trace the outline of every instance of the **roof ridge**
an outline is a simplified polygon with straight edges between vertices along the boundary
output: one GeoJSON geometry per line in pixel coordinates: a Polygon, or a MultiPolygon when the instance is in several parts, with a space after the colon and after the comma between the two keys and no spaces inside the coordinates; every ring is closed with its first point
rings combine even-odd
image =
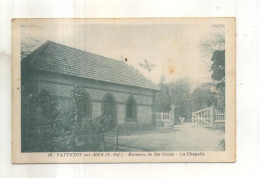
{"type": "Polygon", "coordinates": [[[48,43],[53,43],[53,44],[61,46],[72,49],[72,50],[76,50],[81,52],[93,55],[100,57],[105,58],[112,61],[120,63],[124,63],[124,62],[119,60],[113,59],[109,57],[104,56],[91,52],[83,50],[79,48],[69,46],[59,43],[52,41],[48,40],[43,44],[48,43]]]}
{"type": "Polygon", "coordinates": [[[132,65],[128,64],[122,60],[118,60],[110,58],[79,49],[68,46],[48,40],[40,46],[26,57],[24,62],[28,63],[30,66],[32,68],[54,72],[62,73],[70,75],[92,79],[97,79],[101,81],[108,81],[114,83],[151,89],[157,90],[157,85],[147,78],[136,68],[132,65]]]}

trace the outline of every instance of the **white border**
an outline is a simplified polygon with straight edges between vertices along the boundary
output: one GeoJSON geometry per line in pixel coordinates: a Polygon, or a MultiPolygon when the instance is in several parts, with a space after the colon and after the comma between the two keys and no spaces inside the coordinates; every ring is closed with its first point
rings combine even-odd
{"type": "MultiPolygon", "coordinates": [[[[85,177],[89,176],[96,177],[145,177],[180,177],[184,178],[189,177],[217,177],[259,177],[260,147],[260,128],[259,130],[260,122],[259,117],[260,113],[259,98],[260,79],[259,66],[259,50],[260,46],[259,27],[260,12],[259,1],[229,0],[189,0],[175,1],[168,0],[162,1],[146,0],[140,5],[140,0],[125,1],[117,0],[106,0],[106,2],[99,0],[88,0],[86,6],[75,8],[79,17],[164,17],[176,16],[178,17],[187,16],[233,16],[237,17],[237,122],[237,163],[233,164],[185,164],[181,163],[167,164],[145,164],[101,165],[12,165],[11,162],[11,98],[11,89],[10,82],[11,80],[10,59],[0,59],[0,132],[0,177],[30,178],[41,177],[85,177]],[[129,4],[139,4],[140,8],[136,10],[133,6],[129,8],[129,4]]],[[[0,2],[0,51],[5,50],[9,55],[11,51],[11,17],[75,17],[73,13],[68,13],[68,8],[60,8],[58,1],[20,0],[4,0],[0,2]]],[[[69,5],[70,0],[62,0],[69,5]]],[[[83,2],[79,0],[78,3],[83,2]]]]}

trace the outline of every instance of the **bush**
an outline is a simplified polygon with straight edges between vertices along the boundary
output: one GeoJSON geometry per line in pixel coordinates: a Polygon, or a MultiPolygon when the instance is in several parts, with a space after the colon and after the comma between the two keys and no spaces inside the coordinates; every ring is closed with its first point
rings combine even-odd
{"type": "Polygon", "coordinates": [[[71,101],[71,105],[70,112],[68,115],[67,123],[69,123],[72,131],[71,142],[72,147],[76,148],[77,147],[81,147],[86,151],[90,151],[104,150],[104,141],[105,137],[104,136],[105,132],[111,130],[116,126],[116,122],[112,118],[108,116],[102,115],[96,117],[82,118],[80,112],[81,107],[80,106],[81,101],[86,97],[86,91],[82,88],[77,85],[76,85],[74,86],[73,86],[71,101]]]}
{"type": "Polygon", "coordinates": [[[75,85],[73,91],[72,89],[71,106],[67,112],[62,113],[57,110],[57,97],[52,93],[46,90],[42,90],[37,94],[33,94],[23,87],[22,94],[22,151],[38,151],[42,152],[47,151],[104,151],[105,132],[106,132],[112,129],[116,126],[116,122],[110,117],[103,115],[93,118],[91,117],[83,119],[80,114],[80,108],[79,101],[83,99],[85,90],[75,85]]]}

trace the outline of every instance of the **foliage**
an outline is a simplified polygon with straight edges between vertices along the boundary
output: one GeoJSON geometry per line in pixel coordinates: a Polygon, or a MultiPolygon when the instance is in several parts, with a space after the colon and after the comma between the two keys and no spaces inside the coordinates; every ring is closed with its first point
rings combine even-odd
{"type": "Polygon", "coordinates": [[[211,76],[213,80],[223,82],[225,79],[225,50],[217,50],[216,52],[215,50],[212,56],[211,61],[213,62],[211,68],[212,74],[211,76]]]}
{"type": "Polygon", "coordinates": [[[171,108],[170,109],[171,104],[175,106],[175,119],[178,119],[180,117],[184,117],[189,120],[192,116],[192,112],[209,107],[216,104],[217,103],[217,99],[216,94],[212,89],[212,83],[205,83],[192,90],[190,81],[187,79],[183,79],[168,83],[165,82],[164,77],[161,77],[160,87],[161,89],[160,93],[157,96],[157,111],[160,112],[169,112],[171,108]]]}
{"type": "Polygon", "coordinates": [[[220,110],[223,111],[224,111],[225,107],[225,50],[216,50],[218,51],[214,51],[214,52],[211,59],[213,63],[212,64],[211,68],[212,74],[211,76],[214,82],[215,82],[215,86],[217,91],[217,98],[218,98],[216,107],[220,110]]]}
{"type": "Polygon", "coordinates": [[[212,74],[211,77],[214,83],[215,83],[217,100],[216,105],[215,105],[219,110],[224,111],[225,109],[225,26],[223,25],[214,25],[213,27],[214,31],[212,34],[208,35],[205,39],[201,41],[201,50],[203,55],[207,57],[211,57],[212,64],[211,67],[212,74]]]}
{"type": "Polygon", "coordinates": [[[169,88],[167,84],[165,82],[165,77],[163,76],[161,76],[160,85],[159,83],[160,89],[160,91],[157,95],[157,97],[156,101],[157,109],[159,112],[169,112],[171,104],[172,104],[171,97],[169,90],[169,88]]]}
{"type": "Polygon", "coordinates": [[[76,147],[77,145],[84,145],[88,144],[88,146],[84,149],[89,149],[93,150],[98,149],[104,150],[104,133],[108,131],[113,129],[116,125],[116,123],[114,119],[110,117],[103,115],[95,117],[96,118],[91,117],[87,117],[83,118],[80,111],[81,107],[82,100],[83,100],[87,97],[86,95],[86,91],[82,88],[77,85],[73,85],[73,89],[71,92],[71,106],[69,115],[69,122],[72,126],[72,138],[71,136],[72,147],[76,147]],[[83,143],[77,143],[77,141],[80,136],[85,135],[83,140],[79,141],[78,142],[82,142],[83,143]]]}
{"type": "MultiPolygon", "coordinates": [[[[77,85],[75,85],[74,84],[73,89],[71,92],[72,95],[71,100],[71,105],[69,117],[72,123],[74,122],[82,124],[83,122],[83,118],[80,113],[81,105],[83,99],[83,102],[86,97],[86,90],[85,92],[84,88],[81,88],[77,85]]],[[[91,130],[94,134],[94,132],[98,131],[98,133],[103,132],[105,132],[112,129],[116,126],[116,122],[110,117],[108,117],[102,114],[102,115],[95,118],[86,117],[84,120],[85,124],[90,125],[89,130],[91,130]]]]}
{"type": "Polygon", "coordinates": [[[177,80],[176,82],[171,81],[173,82],[167,83],[166,84],[165,79],[162,75],[161,79],[160,84],[159,83],[161,89],[160,92],[157,96],[157,110],[160,112],[169,112],[171,108],[169,107],[173,104],[175,107],[175,116],[176,118],[180,116],[186,118],[190,117],[191,113],[190,106],[190,97],[191,87],[190,82],[186,79],[177,80]]]}
{"type": "Polygon", "coordinates": [[[73,89],[71,92],[71,106],[69,116],[70,120],[71,118],[71,122],[83,123],[82,122],[82,115],[80,113],[81,106],[82,102],[82,100],[84,101],[86,94],[83,88],[81,88],[77,85],[75,85],[74,84],[73,89]]]}
{"type": "Polygon", "coordinates": [[[191,117],[191,108],[190,103],[191,85],[189,81],[190,80],[184,79],[180,80],[175,81],[177,82],[172,82],[168,85],[171,89],[172,102],[175,107],[175,114],[176,118],[180,116],[180,117],[184,117],[187,118],[191,117]]]}
{"type": "Polygon", "coordinates": [[[212,91],[211,90],[211,84],[204,84],[200,86],[193,90],[192,95],[192,110],[195,111],[207,108],[207,107],[211,107],[211,106],[215,105],[216,101],[216,97],[214,92],[212,91]]]}
{"type": "Polygon", "coordinates": [[[57,99],[53,94],[48,91],[43,89],[44,90],[41,90],[39,94],[38,94],[36,98],[37,100],[37,106],[38,106],[42,109],[42,113],[46,118],[51,120],[56,118],[58,116],[58,112],[56,106],[57,108],[57,99]]]}
{"type": "Polygon", "coordinates": [[[21,39],[21,58],[23,59],[28,56],[31,52],[42,44],[42,42],[38,40],[36,40],[30,37],[25,37],[21,39]]]}
{"type": "Polygon", "coordinates": [[[98,116],[95,118],[89,118],[83,122],[83,129],[82,133],[85,134],[89,133],[93,133],[97,134],[104,133],[113,129],[116,125],[116,124],[111,116],[107,116],[103,114],[99,116],[98,116]]]}
{"type": "Polygon", "coordinates": [[[55,96],[50,92],[45,90],[41,90],[38,94],[34,94],[27,88],[23,86],[22,89],[22,143],[23,141],[22,149],[31,149],[38,150],[42,148],[42,144],[38,144],[34,146],[28,145],[36,142],[40,143],[46,140],[51,139],[58,136],[62,134],[63,130],[59,128],[61,124],[60,125],[61,120],[59,117],[60,114],[57,109],[57,100],[55,96]]]}
{"type": "Polygon", "coordinates": [[[104,150],[104,133],[113,129],[116,125],[115,120],[110,117],[103,115],[94,118],[90,117],[82,117],[80,114],[80,103],[86,96],[85,90],[75,85],[72,91],[70,108],[64,113],[58,111],[57,107],[58,103],[57,104],[58,99],[54,94],[46,90],[41,90],[38,94],[34,94],[24,87],[22,87],[22,151],[83,151],[92,150],[90,151],[104,150]]]}
{"type": "Polygon", "coordinates": [[[211,57],[214,51],[219,50],[224,50],[225,48],[225,26],[223,25],[214,25],[213,28],[213,32],[209,35],[203,40],[202,39],[200,46],[201,44],[201,51],[203,55],[203,56],[207,57],[211,57]]]}

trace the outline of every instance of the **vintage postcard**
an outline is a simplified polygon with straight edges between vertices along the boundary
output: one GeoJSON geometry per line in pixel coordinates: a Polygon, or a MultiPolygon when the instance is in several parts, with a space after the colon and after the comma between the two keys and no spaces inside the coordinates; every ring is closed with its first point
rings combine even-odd
{"type": "Polygon", "coordinates": [[[235,18],[125,18],[120,19],[13,19],[12,26],[12,163],[112,163],[151,162],[236,162],[236,92],[235,88],[236,74],[235,56],[236,52],[235,30],[236,26],[235,18]]]}

